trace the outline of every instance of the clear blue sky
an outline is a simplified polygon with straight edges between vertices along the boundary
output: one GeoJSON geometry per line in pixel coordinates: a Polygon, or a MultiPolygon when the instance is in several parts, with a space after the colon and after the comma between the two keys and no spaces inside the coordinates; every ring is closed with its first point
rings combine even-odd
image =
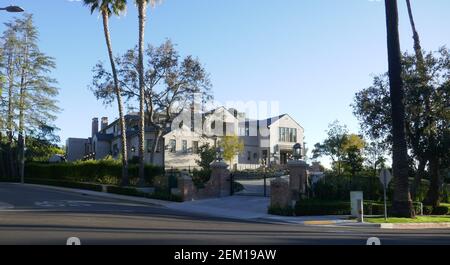
{"type": "MultiPolygon", "coordinates": [[[[370,85],[373,75],[387,71],[384,1],[371,0],[165,0],[163,4],[150,11],[145,40],[156,45],[169,38],[178,45],[181,54],[197,56],[205,65],[211,75],[215,98],[222,102],[233,100],[280,101],[280,113],[289,113],[306,129],[306,141],[311,149],[314,143],[323,140],[328,124],[336,119],[348,125],[351,131],[358,132],[359,126],[350,108],[355,92],[370,85]]],[[[75,0],[0,0],[1,5],[17,4],[35,15],[35,20],[40,32],[40,44],[43,51],[56,58],[58,68],[54,75],[58,80],[61,91],[59,98],[63,110],[56,123],[61,130],[60,135],[63,143],[67,137],[87,137],[90,133],[91,117],[108,116],[111,120],[117,116],[115,107],[104,108],[94,97],[87,87],[92,78],[91,70],[97,61],[107,59],[100,18],[90,14],[88,9],[75,0]]],[[[416,22],[425,50],[435,50],[440,46],[450,43],[450,0],[413,0],[416,22]]],[[[113,19],[111,25],[114,48],[116,55],[137,44],[137,17],[134,1],[130,0],[126,16],[113,19]]],[[[404,0],[399,0],[402,49],[412,51],[412,40],[404,0]]],[[[5,21],[12,18],[12,14],[2,13],[1,20],[5,21]]]]}

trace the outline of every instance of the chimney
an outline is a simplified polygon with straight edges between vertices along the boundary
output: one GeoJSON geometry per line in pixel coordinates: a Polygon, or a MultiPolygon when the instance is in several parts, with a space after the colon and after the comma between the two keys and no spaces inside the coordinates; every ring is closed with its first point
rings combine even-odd
{"type": "Polygon", "coordinates": [[[98,118],[93,118],[92,121],[92,130],[91,135],[92,133],[91,137],[93,137],[98,133],[98,129],[99,125],[98,118]]]}
{"type": "Polygon", "coordinates": [[[101,130],[104,130],[108,125],[108,118],[106,117],[102,117],[101,122],[101,130]]]}

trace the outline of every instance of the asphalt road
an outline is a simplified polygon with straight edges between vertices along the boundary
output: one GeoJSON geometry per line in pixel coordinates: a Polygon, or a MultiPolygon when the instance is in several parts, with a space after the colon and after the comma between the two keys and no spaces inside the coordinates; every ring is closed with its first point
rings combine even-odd
{"type": "Polygon", "coordinates": [[[260,245],[311,244],[364,245],[369,237],[378,237],[383,244],[450,244],[450,230],[382,230],[377,228],[330,226],[308,226],[260,223],[221,219],[179,212],[159,206],[133,203],[54,190],[40,187],[24,186],[17,184],[0,184],[0,244],[64,245],[69,237],[79,237],[82,244],[133,244],[164,245],[168,244],[187,245],[209,245],[213,244],[242,245],[255,244],[260,245]]]}

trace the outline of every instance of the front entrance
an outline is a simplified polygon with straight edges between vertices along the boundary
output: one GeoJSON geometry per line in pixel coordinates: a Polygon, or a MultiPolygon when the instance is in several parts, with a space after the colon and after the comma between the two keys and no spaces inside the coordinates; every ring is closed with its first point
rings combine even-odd
{"type": "Polygon", "coordinates": [[[280,154],[280,164],[282,165],[286,165],[288,161],[292,154],[292,151],[281,151],[280,154]]]}
{"type": "Polygon", "coordinates": [[[232,172],[231,175],[231,183],[232,181],[231,190],[231,195],[249,196],[270,197],[270,181],[273,179],[267,174],[254,174],[247,172],[232,172]]]}

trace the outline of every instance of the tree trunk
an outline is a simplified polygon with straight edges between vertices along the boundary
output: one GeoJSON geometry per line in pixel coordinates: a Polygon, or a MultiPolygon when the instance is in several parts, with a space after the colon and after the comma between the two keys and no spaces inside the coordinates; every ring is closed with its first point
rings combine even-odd
{"type": "Polygon", "coordinates": [[[441,186],[441,183],[439,171],[439,158],[435,157],[431,157],[429,166],[430,170],[430,185],[426,198],[424,202],[425,205],[430,205],[434,207],[436,207],[440,205],[441,186]]]}
{"type": "Polygon", "coordinates": [[[139,118],[140,116],[139,125],[139,179],[138,186],[145,186],[145,164],[144,158],[145,152],[144,148],[145,142],[145,112],[144,108],[145,104],[145,91],[144,68],[144,37],[146,18],[146,10],[147,4],[145,0],[138,0],[139,24],[139,50],[138,63],[139,85],[140,90],[139,103],[139,118]]]}
{"type": "Polygon", "coordinates": [[[411,195],[414,200],[417,200],[417,192],[420,187],[425,171],[425,167],[427,163],[427,160],[424,158],[420,158],[418,168],[412,185],[411,190],[411,195]]]}
{"type": "Polygon", "coordinates": [[[126,124],[124,115],[123,110],[123,104],[122,100],[121,91],[119,84],[113,53],[112,44],[109,28],[109,17],[106,12],[102,12],[104,30],[105,38],[107,46],[114,82],[116,96],[117,100],[119,115],[119,120],[121,132],[122,156],[122,175],[121,186],[129,186],[128,167],[128,161],[126,129],[126,124]]]}
{"type": "Polygon", "coordinates": [[[390,88],[390,96],[392,108],[392,120],[393,152],[394,195],[393,202],[392,214],[397,217],[414,217],[414,211],[412,205],[412,201],[409,193],[407,147],[405,129],[405,117],[404,94],[402,78],[401,54],[398,27],[398,9],[396,0],[385,0],[386,14],[387,36],[390,88]]]}
{"type": "Polygon", "coordinates": [[[24,58],[23,63],[21,66],[20,88],[19,99],[19,124],[18,143],[19,151],[18,149],[19,155],[19,174],[22,185],[24,182],[25,154],[25,104],[26,92],[27,88],[26,87],[26,83],[28,71],[28,55],[29,51],[28,46],[28,39],[27,32],[25,32],[24,43],[25,47],[23,53],[24,58]]]}
{"type": "Polygon", "coordinates": [[[152,148],[151,152],[151,156],[150,160],[151,164],[155,165],[155,155],[162,140],[163,133],[162,130],[158,130],[156,136],[153,147],[152,148]]]}
{"type": "Polygon", "coordinates": [[[8,163],[7,171],[11,178],[17,178],[17,171],[15,165],[16,156],[14,155],[13,146],[13,132],[14,128],[13,123],[14,116],[13,115],[13,95],[14,85],[13,56],[10,50],[11,54],[9,54],[8,63],[8,98],[7,131],[7,165],[8,163]]]}
{"type": "Polygon", "coordinates": [[[426,73],[424,59],[421,45],[419,35],[416,28],[414,19],[411,6],[410,0],[406,0],[408,11],[409,18],[411,26],[413,32],[414,48],[418,64],[418,67],[419,71],[425,71],[426,73]]]}

